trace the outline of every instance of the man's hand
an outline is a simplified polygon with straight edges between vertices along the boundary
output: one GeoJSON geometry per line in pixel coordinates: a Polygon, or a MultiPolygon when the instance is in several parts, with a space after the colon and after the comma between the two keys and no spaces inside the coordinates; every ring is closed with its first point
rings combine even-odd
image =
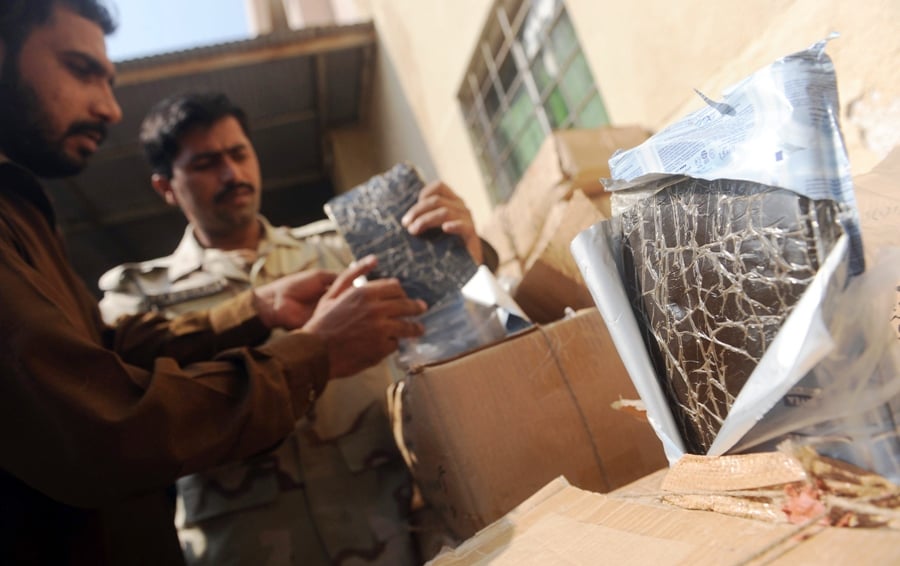
{"type": "Polygon", "coordinates": [[[373,365],[397,349],[399,338],[420,336],[424,330],[421,324],[405,319],[423,313],[427,307],[423,301],[409,299],[396,279],[383,279],[370,282],[358,287],[352,285],[356,278],[369,272],[376,266],[375,256],[367,256],[340,274],[323,296],[309,321],[303,326],[303,330],[324,338],[328,351],[332,378],[349,376],[373,365]]]}
{"type": "Polygon", "coordinates": [[[337,274],[321,269],[313,269],[285,276],[265,285],[258,287],[253,291],[255,307],[263,323],[269,328],[284,328],[289,330],[301,327],[310,320],[318,302],[337,278],[337,274]]]}
{"type": "Polygon", "coordinates": [[[462,238],[469,253],[477,265],[483,263],[483,253],[481,240],[476,232],[472,215],[462,199],[448,186],[439,181],[429,184],[421,190],[416,204],[411,207],[403,217],[401,221],[411,235],[419,235],[432,228],[440,228],[446,233],[458,235],[462,238]]]}

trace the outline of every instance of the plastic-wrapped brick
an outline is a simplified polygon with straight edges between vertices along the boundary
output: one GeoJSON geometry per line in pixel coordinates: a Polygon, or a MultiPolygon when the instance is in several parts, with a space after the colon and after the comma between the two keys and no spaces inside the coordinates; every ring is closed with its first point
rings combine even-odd
{"type": "Polygon", "coordinates": [[[652,360],[689,452],[705,455],[740,390],[842,232],[836,203],[828,200],[815,201],[786,190],[747,181],[721,180],[709,181],[687,178],[636,201],[620,215],[625,286],[652,360]]]}

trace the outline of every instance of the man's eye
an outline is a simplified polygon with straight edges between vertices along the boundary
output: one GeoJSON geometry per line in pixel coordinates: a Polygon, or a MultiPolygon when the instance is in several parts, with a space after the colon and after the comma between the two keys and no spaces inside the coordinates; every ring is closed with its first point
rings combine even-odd
{"type": "Polygon", "coordinates": [[[93,70],[88,66],[75,62],[71,62],[67,64],[67,66],[70,72],[77,78],[81,80],[88,80],[92,78],[93,74],[93,70]]]}
{"type": "Polygon", "coordinates": [[[199,160],[192,163],[192,169],[197,170],[206,170],[210,169],[214,167],[216,162],[212,159],[202,159],[204,160],[199,160]]]}

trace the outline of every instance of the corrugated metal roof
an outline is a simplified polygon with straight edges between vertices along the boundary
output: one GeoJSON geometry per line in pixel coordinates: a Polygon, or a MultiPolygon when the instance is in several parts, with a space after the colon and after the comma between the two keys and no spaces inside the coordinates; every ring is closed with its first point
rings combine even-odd
{"type": "Polygon", "coordinates": [[[356,32],[375,33],[374,24],[370,21],[353,24],[318,26],[294,30],[275,32],[251,38],[195,47],[142,57],[124,60],[116,63],[119,73],[152,65],[164,64],[186,60],[232,54],[260,49],[280,46],[319,38],[340,36],[356,32]]]}
{"type": "Polygon", "coordinates": [[[260,57],[271,58],[282,58],[302,54],[319,54],[358,46],[375,44],[375,30],[373,22],[363,22],[355,24],[324,26],[272,33],[254,38],[198,47],[128,60],[117,63],[117,82],[124,84],[134,82],[134,77],[144,75],[146,71],[154,69],[171,70],[185,68],[185,64],[208,63],[215,61],[237,64],[257,61],[260,57]]]}

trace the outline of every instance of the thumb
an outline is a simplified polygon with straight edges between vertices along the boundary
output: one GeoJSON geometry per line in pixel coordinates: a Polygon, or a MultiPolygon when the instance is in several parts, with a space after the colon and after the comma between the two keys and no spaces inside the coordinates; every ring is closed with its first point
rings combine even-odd
{"type": "Polygon", "coordinates": [[[354,280],[360,276],[370,273],[377,265],[377,259],[375,255],[368,255],[353,263],[344,271],[338,275],[324,296],[327,298],[334,298],[340,295],[352,285],[354,280]]]}

